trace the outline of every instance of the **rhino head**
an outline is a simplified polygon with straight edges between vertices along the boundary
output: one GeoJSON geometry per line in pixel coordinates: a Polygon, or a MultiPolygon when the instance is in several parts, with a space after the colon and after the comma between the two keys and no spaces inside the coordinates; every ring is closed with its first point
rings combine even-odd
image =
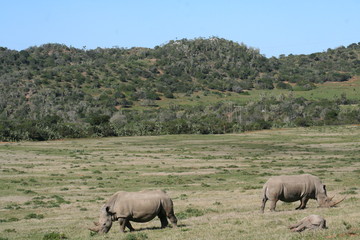
{"type": "Polygon", "coordinates": [[[317,194],[316,198],[319,205],[319,207],[334,207],[345,199],[346,197],[338,201],[333,201],[333,198],[336,196],[330,197],[327,196],[326,186],[324,185],[322,185],[320,189],[321,190],[317,192],[317,194]]]}
{"type": "Polygon", "coordinates": [[[112,225],[112,221],[114,213],[113,213],[109,211],[110,207],[108,206],[103,206],[101,209],[100,213],[99,222],[94,222],[95,226],[96,227],[90,228],[88,229],[95,232],[103,233],[106,233],[111,229],[112,225]]]}

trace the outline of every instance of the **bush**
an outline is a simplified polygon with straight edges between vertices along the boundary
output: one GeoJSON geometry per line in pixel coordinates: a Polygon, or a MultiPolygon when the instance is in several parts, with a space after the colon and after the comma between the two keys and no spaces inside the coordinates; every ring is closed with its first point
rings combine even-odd
{"type": "Polygon", "coordinates": [[[145,99],[152,100],[160,100],[160,98],[158,94],[156,92],[149,90],[150,91],[146,91],[145,94],[145,99]]]}
{"type": "Polygon", "coordinates": [[[204,211],[196,208],[191,207],[187,207],[189,208],[186,208],[186,210],[178,213],[176,215],[178,219],[184,219],[192,217],[194,217],[202,216],[206,213],[204,211]]]}
{"type": "Polygon", "coordinates": [[[316,88],[316,85],[314,83],[307,81],[301,81],[297,83],[294,89],[296,91],[308,91],[312,90],[316,88]]]}
{"type": "Polygon", "coordinates": [[[42,240],[57,240],[68,239],[68,238],[65,234],[56,232],[50,232],[52,233],[48,233],[43,236],[42,240]]]}
{"type": "Polygon", "coordinates": [[[304,127],[308,127],[313,125],[312,121],[310,120],[312,119],[299,117],[295,119],[294,122],[295,126],[304,127]]]}
{"type": "Polygon", "coordinates": [[[325,124],[329,125],[334,124],[338,123],[337,122],[338,115],[339,111],[334,109],[330,109],[332,110],[327,111],[325,115],[325,124]]]}
{"type": "Polygon", "coordinates": [[[189,133],[190,130],[188,124],[186,120],[182,119],[175,119],[173,120],[164,122],[164,129],[165,127],[164,133],[167,134],[184,134],[189,133]]]}
{"type": "Polygon", "coordinates": [[[245,129],[243,130],[248,131],[257,130],[270,129],[272,126],[271,122],[263,120],[259,120],[255,121],[249,124],[244,127],[245,129]]]}
{"type": "Polygon", "coordinates": [[[328,73],[325,77],[325,81],[345,81],[349,80],[352,76],[351,74],[345,73],[333,72],[328,73]]]}
{"type": "Polygon", "coordinates": [[[43,219],[44,217],[44,215],[40,214],[31,213],[29,214],[24,218],[27,219],[43,219]]]}
{"type": "Polygon", "coordinates": [[[89,115],[88,121],[92,126],[96,126],[108,123],[110,119],[110,116],[106,115],[98,114],[95,113],[90,116],[89,115]]]}
{"type": "Polygon", "coordinates": [[[148,237],[146,233],[140,233],[132,234],[134,233],[130,233],[128,234],[122,239],[127,240],[143,240],[148,239],[148,237]]]}
{"type": "Polygon", "coordinates": [[[292,86],[290,84],[283,82],[279,82],[278,84],[277,82],[276,88],[281,89],[293,90],[292,86]]]}
{"type": "Polygon", "coordinates": [[[254,87],[255,85],[255,89],[272,89],[274,88],[273,81],[271,78],[262,78],[260,79],[259,79],[255,82],[254,87]]]}
{"type": "Polygon", "coordinates": [[[175,97],[171,91],[166,91],[164,94],[165,97],[168,98],[172,99],[175,98],[175,97]]]}

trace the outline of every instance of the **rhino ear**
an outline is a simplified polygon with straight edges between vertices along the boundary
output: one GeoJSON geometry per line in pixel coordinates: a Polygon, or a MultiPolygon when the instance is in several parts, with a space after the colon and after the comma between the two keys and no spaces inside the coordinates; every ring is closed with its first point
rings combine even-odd
{"type": "Polygon", "coordinates": [[[110,212],[110,208],[108,205],[105,209],[108,215],[109,214],[111,216],[115,214],[114,212],[110,212]]]}

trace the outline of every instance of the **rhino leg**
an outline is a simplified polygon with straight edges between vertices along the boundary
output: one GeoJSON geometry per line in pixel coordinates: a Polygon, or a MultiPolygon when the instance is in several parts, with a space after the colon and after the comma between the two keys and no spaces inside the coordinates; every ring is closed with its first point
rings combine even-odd
{"type": "Polygon", "coordinates": [[[296,227],[291,229],[291,231],[295,232],[299,232],[303,231],[308,227],[307,224],[303,223],[300,224],[300,225],[296,227]]]}
{"type": "Polygon", "coordinates": [[[325,227],[322,226],[324,225],[315,225],[308,221],[306,221],[302,223],[297,227],[292,229],[292,231],[296,232],[300,232],[306,230],[316,230],[320,228],[320,229],[325,227]]]}
{"type": "Polygon", "coordinates": [[[296,210],[300,210],[305,209],[307,203],[309,199],[310,198],[302,198],[301,200],[300,198],[300,203],[299,207],[296,208],[296,210]]]}
{"type": "Polygon", "coordinates": [[[275,211],[276,205],[276,204],[278,200],[276,199],[277,200],[272,200],[270,204],[270,209],[271,211],[275,211]]]}
{"type": "Polygon", "coordinates": [[[126,227],[129,228],[130,231],[135,231],[135,230],[132,226],[129,220],[124,220],[126,221],[125,224],[126,227]]]}
{"type": "Polygon", "coordinates": [[[301,219],[298,223],[294,224],[289,227],[292,230],[290,231],[296,232],[300,232],[304,230],[310,225],[311,225],[311,224],[306,216],[305,218],[301,219]]]}
{"type": "Polygon", "coordinates": [[[301,222],[299,223],[297,223],[290,226],[289,227],[290,230],[296,232],[294,231],[298,231],[298,227],[303,223],[301,222]]]}
{"type": "Polygon", "coordinates": [[[165,211],[160,211],[160,214],[159,212],[158,216],[161,222],[161,228],[164,228],[168,226],[168,222],[167,217],[165,211]]]}
{"type": "Polygon", "coordinates": [[[261,211],[260,209],[261,213],[265,213],[264,212],[265,205],[268,199],[265,197],[264,196],[262,200],[261,211]]]}
{"type": "Polygon", "coordinates": [[[127,220],[123,218],[119,218],[119,221],[118,219],[120,226],[120,230],[121,232],[125,232],[125,228],[127,224],[126,225],[127,220]]]}
{"type": "Polygon", "coordinates": [[[296,228],[300,225],[302,224],[300,223],[295,223],[297,224],[293,224],[289,226],[289,229],[292,230],[296,228]]]}

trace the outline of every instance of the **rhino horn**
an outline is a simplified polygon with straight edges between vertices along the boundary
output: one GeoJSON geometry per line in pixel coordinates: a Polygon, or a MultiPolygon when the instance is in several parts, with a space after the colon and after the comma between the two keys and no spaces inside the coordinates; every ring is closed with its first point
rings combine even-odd
{"type": "Polygon", "coordinates": [[[95,226],[99,226],[101,224],[98,222],[93,222],[95,226]]]}
{"type": "Polygon", "coordinates": [[[329,198],[329,201],[333,201],[332,200],[335,196],[334,194],[334,196],[329,198]]]}
{"type": "Polygon", "coordinates": [[[336,202],[331,203],[330,206],[330,207],[334,207],[335,206],[346,199],[346,197],[344,197],[344,198],[336,202]]]}

